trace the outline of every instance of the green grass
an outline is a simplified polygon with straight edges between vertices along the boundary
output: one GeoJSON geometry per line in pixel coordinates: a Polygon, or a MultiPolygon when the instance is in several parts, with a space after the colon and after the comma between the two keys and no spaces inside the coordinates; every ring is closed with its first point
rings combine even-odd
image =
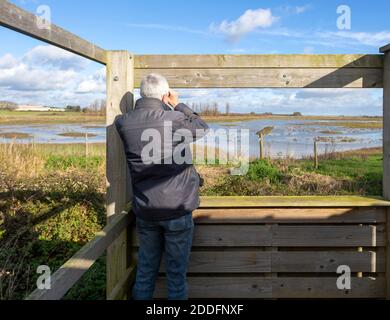
{"type": "Polygon", "coordinates": [[[281,181],[282,175],[282,174],[278,168],[269,161],[265,160],[256,160],[251,163],[248,171],[245,177],[250,180],[253,181],[262,181],[266,179],[267,179],[272,183],[277,183],[281,181]]]}
{"type": "Polygon", "coordinates": [[[383,171],[381,154],[372,154],[367,156],[353,156],[337,159],[320,159],[318,169],[314,169],[313,160],[282,160],[266,161],[256,160],[250,163],[249,169],[246,175],[242,176],[234,176],[226,175],[220,179],[217,183],[202,189],[204,195],[224,196],[243,195],[251,196],[262,195],[353,195],[366,195],[381,196],[382,192],[382,177],[383,171]]]}
{"type": "Polygon", "coordinates": [[[342,159],[332,159],[320,160],[318,169],[314,169],[313,166],[312,161],[305,161],[297,162],[301,168],[309,172],[314,172],[340,179],[349,179],[354,182],[355,187],[359,190],[364,190],[364,194],[375,195],[381,195],[382,191],[382,178],[383,170],[382,166],[383,158],[379,153],[378,155],[372,155],[365,157],[354,157],[342,159]]]}
{"type": "Polygon", "coordinates": [[[45,164],[45,168],[52,170],[65,170],[73,167],[84,168],[94,168],[96,169],[104,163],[104,159],[99,156],[91,156],[87,157],[83,156],[66,156],[50,155],[47,159],[45,164]]]}
{"type": "MultiPolygon", "coordinates": [[[[36,270],[39,265],[48,265],[53,273],[95,235],[105,224],[105,195],[104,158],[101,154],[104,149],[98,146],[90,151],[96,155],[85,158],[85,151],[81,146],[65,145],[29,145],[15,145],[7,147],[0,146],[0,268],[0,299],[23,299],[36,288],[35,284],[38,276],[36,270]],[[42,168],[30,164],[34,162],[40,164],[42,168]]],[[[68,294],[65,298],[84,298],[105,299],[105,260],[103,256],[94,266],[68,294]]]]}

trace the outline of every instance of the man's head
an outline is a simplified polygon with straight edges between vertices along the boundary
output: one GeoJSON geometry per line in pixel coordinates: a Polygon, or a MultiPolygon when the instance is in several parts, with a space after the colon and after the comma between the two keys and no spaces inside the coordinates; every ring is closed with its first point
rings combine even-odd
{"type": "Polygon", "coordinates": [[[169,85],[167,81],[162,75],[154,73],[153,73],[144,77],[141,82],[140,89],[140,93],[141,97],[146,98],[155,98],[160,100],[164,100],[164,96],[169,96],[169,85]]]}

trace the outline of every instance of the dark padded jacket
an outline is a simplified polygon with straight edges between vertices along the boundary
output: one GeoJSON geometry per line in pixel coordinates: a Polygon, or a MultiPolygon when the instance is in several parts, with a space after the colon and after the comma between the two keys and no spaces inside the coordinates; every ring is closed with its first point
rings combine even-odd
{"type": "Polygon", "coordinates": [[[181,103],[177,105],[174,111],[165,106],[160,100],[152,98],[142,98],[136,101],[135,109],[117,118],[115,124],[124,146],[127,161],[131,176],[133,193],[133,211],[137,217],[146,220],[165,220],[177,218],[193,211],[199,206],[199,176],[192,165],[192,161],[179,164],[174,159],[174,152],[164,152],[170,144],[172,150],[179,150],[180,156],[185,156],[192,159],[191,151],[188,144],[181,141],[175,142],[175,139],[167,139],[164,135],[164,125],[171,124],[173,129],[168,131],[174,133],[179,129],[186,129],[187,137],[190,132],[192,137],[201,138],[204,134],[199,134],[199,129],[205,132],[208,128],[207,124],[194,112],[187,106],[181,103]],[[158,132],[161,139],[161,153],[153,152],[153,163],[142,161],[141,154],[145,151],[144,147],[152,141],[152,137],[146,140],[142,135],[151,131],[158,132]]]}

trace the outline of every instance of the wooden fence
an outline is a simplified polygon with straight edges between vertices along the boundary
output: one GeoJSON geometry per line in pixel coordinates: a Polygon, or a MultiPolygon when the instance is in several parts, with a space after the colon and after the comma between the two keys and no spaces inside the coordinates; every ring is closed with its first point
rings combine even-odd
{"type": "MultiPolygon", "coordinates": [[[[131,190],[123,151],[119,137],[113,125],[115,117],[133,107],[133,89],[138,86],[142,76],[150,72],[159,72],[166,76],[172,87],[183,88],[383,88],[383,200],[360,197],[324,197],[203,198],[200,209],[195,212],[197,225],[189,274],[190,297],[245,297],[250,298],[347,297],[390,298],[390,225],[389,221],[390,195],[390,45],[382,47],[378,55],[147,55],[135,56],[126,51],[107,51],[53,24],[47,29],[38,28],[37,17],[6,1],[0,2],[0,25],[72,52],[107,66],[107,227],[54,274],[51,290],[36,290],[29,299],[60,299],[107,248],[107,299],[127,298],[135,269],[134,249],[137,245],[131,241],[130,216],[123,212],[131,198],[131,190]],[[335,290],[335,268],[340,262],[350,266],[354,274],[351,291],[335,290]]],[[[162,277],[156,295],[160,297],[164,295],[162,277]]]]}

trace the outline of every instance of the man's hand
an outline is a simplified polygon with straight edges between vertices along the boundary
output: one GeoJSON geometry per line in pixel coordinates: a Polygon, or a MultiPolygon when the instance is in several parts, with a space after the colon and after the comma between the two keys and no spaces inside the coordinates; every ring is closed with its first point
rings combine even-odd
{"type": "Polygon", "coordinates": [[[164,103],[169,105],[173,107],[174,108],[178,105],[179,101],[178,95],[175,91],[170,89],[167,95],[164,95],[163,100],[164,103]]]}

